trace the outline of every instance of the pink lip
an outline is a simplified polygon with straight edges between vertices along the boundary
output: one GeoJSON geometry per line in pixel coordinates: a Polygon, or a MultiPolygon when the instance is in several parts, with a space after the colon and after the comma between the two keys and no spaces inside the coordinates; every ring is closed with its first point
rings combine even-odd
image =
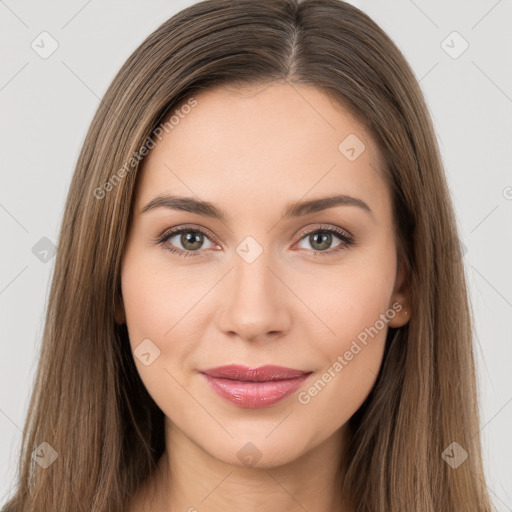
{"type": "Polygon", "coordinates": [[[296,391],[312,372],[305,371],[270,365],[252,369],[244,366],[236,365],[228,365],[199,371],[206,379],[211,388],[221,397],[238,406],[248,408],[262,408],[278,402],[296,391]]]}

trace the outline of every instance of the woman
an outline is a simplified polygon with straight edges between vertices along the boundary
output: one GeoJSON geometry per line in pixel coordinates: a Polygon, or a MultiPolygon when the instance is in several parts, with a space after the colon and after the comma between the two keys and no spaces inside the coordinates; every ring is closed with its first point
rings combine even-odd
{"type": "Polygon", "coordinates": [[[125,63],[109,87],[88,132],[69,191],[59,244],[35,389],[27,419],[17,492],[6,506],[11,512],[63,510],[112,511],[312,510],[316,512],[491,511],[481,460],[472,340],[472,324],[455,219],[431,120],[416,78],[397,47],[367,15],[340,0],[208,1],[186,8],[153,32],[125,63]]]}

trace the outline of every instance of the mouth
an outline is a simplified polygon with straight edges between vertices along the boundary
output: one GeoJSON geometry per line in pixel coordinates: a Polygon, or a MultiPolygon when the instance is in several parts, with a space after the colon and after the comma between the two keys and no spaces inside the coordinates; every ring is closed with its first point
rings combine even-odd
{"type": "Polygon", "coordinates": [[[243,408],[260,408],[272,405],[282,400],[296,391],[313,372],[272,365],[267,365],[256,368],[250,368],[240,365],[230,365],[200,370],[199,373],[203,375],[210,387],[214,391],[221,397],[230,403],[243,408]]]}

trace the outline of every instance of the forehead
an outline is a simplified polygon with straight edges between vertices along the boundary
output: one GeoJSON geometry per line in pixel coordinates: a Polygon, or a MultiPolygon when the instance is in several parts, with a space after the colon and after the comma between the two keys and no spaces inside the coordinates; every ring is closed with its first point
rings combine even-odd
{"type": "Polygon", "coordinates": [[[137,201],[139,208],[157,194],[195,195],[207,200],[221,201],[223,197],[233,205],[233,197],[246,200],[246,204],[263,199],[267,202],[275,195],[283,201],[335,193],[342,193],[367,197],[369,201],[383,201],[384,183],[381,177],[380,157],[374,142],[361,124],[347,109],[320,90],[310,85],[301,84],[271,83],[243,87],[221,86],[203,91],[193,97],[195,103],[183,101],[166,117],[172,120],[144,161],[138,186],[137,201]]]}

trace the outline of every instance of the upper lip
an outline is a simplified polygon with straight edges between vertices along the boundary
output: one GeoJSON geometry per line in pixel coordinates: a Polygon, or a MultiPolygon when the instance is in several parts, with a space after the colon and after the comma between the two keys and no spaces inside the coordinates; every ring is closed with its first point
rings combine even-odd
{"type": "Polygon", "coordinates": [[[240,365],[228,365],[200,370],[198,370],[202,373],[212,377],[251,382],[263,382],[289,379],[303,376],[312,372],[272,365],[267,365],[255,368],[251,368],[240,365]]]}

